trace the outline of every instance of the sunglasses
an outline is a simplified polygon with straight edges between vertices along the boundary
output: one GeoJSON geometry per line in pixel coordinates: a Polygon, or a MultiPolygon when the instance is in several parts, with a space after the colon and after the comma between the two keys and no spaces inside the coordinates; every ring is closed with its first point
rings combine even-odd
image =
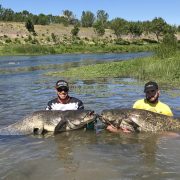
{"type": "Polygon", "coordinates": [[[59,92],[63,92],[61,91],[68,92],[69,90],[69,88],[65,87],[61,88],[63,87],[61,87],[56,90],[59,92]]]}

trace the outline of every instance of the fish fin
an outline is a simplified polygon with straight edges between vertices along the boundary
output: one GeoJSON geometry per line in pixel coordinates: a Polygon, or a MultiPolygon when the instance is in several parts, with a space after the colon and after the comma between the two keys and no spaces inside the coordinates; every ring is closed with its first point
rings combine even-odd
{"type": "Polygon", "coordinates": [[[64,120],[61,120],[55,128],[54,131],[54,133],[63,131],[63,129],[64,131],[67,123],[67,119],[62,119],[64,120]]]}

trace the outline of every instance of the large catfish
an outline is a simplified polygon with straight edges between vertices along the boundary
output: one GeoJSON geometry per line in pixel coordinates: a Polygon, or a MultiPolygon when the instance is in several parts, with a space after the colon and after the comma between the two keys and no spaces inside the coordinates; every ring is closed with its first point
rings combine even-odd
{"type": "Polygon", "coordinates": [[[123,129],[125,128],[131,131],[135,131],[140,132],[142,131],[147,132],[168,131],[175,131],[180,130],[180,119],[176,119],[172,117],[152,112],[144,110],[136,109],[108,109],[102,111],[100,116],[99,117],[100,120],[107,125],[112,125],[117,128],[123,129]]]}
{"type": "Polygon", "coordinates": [[[40,110],[42,111],[37,111],[28,116],[27,116],[23,119],[17,122],[6,127],[1,128],[0,131],[0,135],[19,135],[38,134],[42,134],[49,131],[53,132],[57,132],[73,130],[83,128],[86,124],[95,120],[96,118],[96,114],[91,110],[74,110],[60,111],[58,110],[54,111],[40,110]]]}

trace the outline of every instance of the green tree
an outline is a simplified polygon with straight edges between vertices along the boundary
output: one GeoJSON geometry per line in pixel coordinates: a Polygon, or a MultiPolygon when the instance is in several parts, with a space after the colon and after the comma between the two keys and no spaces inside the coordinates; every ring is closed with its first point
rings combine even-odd
{"type": "Polygon", "coordinates": [[[111,23],[111,28],[114,32],[117,37],[117,38],[121,38],[121,34],[122,35],[127,33],[127,21],[121,18],[116,18],[112,20],[111,23]]]}
{"type": "Polygon", "coordinates": [[[57,43],[58,41],[58,37],[53,33],[51,33],[51,37],[54,43],[57,43]]]}
{"type": "Polygon", "coordinates": [[[73,12],[68,10],[64,10],[63,12],[64,18],[65,16],[68,20],[69,23],[70,21],[70,20],[74,18],[73,12]]]}
{"type": "Polygon", "coordinates": [[[180,24],[177,28],[177,31],[180,32],[180,24]]]}
{"type": "Polygon", "coordinates": [[[151,31],[151,27],[150,29],[151,25],[151,22],[149,21],[143,21],[142,23],[142,27],[143,31],[145,34],[149,34],[151,31]]]}
{"type": "Polygon", "coordinates": [[[101,21],[96,21],[93,25],[93,27],[95,31],[99,36],[103,36],[105,33],[105,28],[101,21]]]}
{"type": "Polygon", "coordinates": [[[48,16],[45,16],[47,15],[40,13],[42,14],[39,14],[37,23],[41,25],[46,25],[50,24],[48,16]]]}
{"type": "Polygon", "coordinates": [[[4,11],[4,7],[3,9],[2,5],[0,5],[0,20],[2,20],[2,18],[4,11]]]}
{"type": "Polygon", "coordinates": [[[28,19],[25,24],[25,26],[29,32],[31,32],[35,33],[34,26],[31,20],[29,19],[28,19]]]}
{"type": "Polygon", "coordinates": [[[2,11],[1,14],[2,12],[1,17],[1,19],[4,21],[13,21],[14,19],[14,11],[10,9],[4,9],[4,8],[0,11],[2,11]]]}
{"type": "Polygon", "coordinates": [[[78,24],[75,24],[73,29],[71,31],[72,36],[78,36],[78,34],[80,30],[78,24]]]}
{"type": "Polygon", "coordinates": [[[31,18],[34,25],[37,24],[38,24],[38,19],[39,21],[38,15],[33,15],[32,18],[31,18]]]}
{"type": "Polygon", "coordinates": [[[142,35],[143,32],[142,25],[139,21],[137,22],[129,22],[128,24],[128,28],[129,32],[133,35],[133,37],[139,36],[138,37],[142,35]]]}
{"type": "Polygon", "coordinates": [[[165,33],[167,29],[167,23],[161,18],[157,18],[157,17],[153,19],[151,23],[150,31],[155,34],[156,37],[158,42],[160,41],[160,36],[163,36],[165,33]]]}
{"type": "Polygon", "coordinates": [[[29,17],[30,13],[28,11],[24,10],[21,12],[22,16],[27,17],[25,18],[29,17]]]}
{"type": "Polygon", "coordinates": [[[177,30],[176,26],[172,26],[168,24],[165,26],[164,32],[165,36],[167,34],[174,34],[178,31],[177,30]]]}
{"type": "Polygon", "coordinates": [[[64,18],[66,18],[69,25],[70,24],[76,25],[78,23],[78,19],[75,18],[75,16],[72,11],[66,10],[64,10],[63,13],[64,18]]]}
{"type": "Polygon", "coordinates": [[[108,13],[107,13],[103,10],[98,10],[97,13],[97,21],[99,22],[101,22],[97,24],[100,24],[101,23],[102,26],[106,27],[106,23],[107,23],[109,17],[108,13]]]}
{"type": "Polygon", "coordinates": [[[92,27],[93,24],[95,20],[95,17],[93,13],[89,11],[85,11],[87,12],[83,11],[82,13],[81,20],[82,27],[92,27]]]}

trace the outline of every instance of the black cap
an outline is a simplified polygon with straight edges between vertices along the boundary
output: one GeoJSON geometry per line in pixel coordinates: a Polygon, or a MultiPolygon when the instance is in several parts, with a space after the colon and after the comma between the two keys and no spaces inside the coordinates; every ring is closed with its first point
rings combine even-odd
{"type": "Polygon", "coordinates": [[[149,90],[158,90],[158,84],[156,82],[150,81],[146,83],[144,87],[144,91],[145,93],[149,90]]]}
{"type": "Polygon", "coordinates": [[[56,83],[56,87],[55,85],[56,89],[64,87],[69,89],[68,83],[64,80],[58,80],[56,83]]]}

